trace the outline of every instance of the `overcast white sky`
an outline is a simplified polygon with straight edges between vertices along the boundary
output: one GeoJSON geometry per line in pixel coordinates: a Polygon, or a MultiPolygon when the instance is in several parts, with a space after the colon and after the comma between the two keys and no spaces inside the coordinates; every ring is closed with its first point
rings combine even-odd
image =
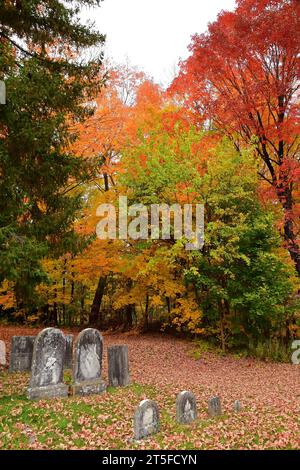
{"type": "Polygon", "coordinates": [[[203,32],[207,29],[207,24],[215,19],[221,10],[233,10],[236,0],[104,0],[101,7],[90,11],[86,16],[95,21],[100,32],[107,34],[107,42],[104,54],[118,63],[125,62],[127,57],[131,64],[137,66],[153,77],[155,81],[167,85],[174,77],[174,73],[180,58],[186,58],[188,54],[187,48],[192,34],[203,32]]]}

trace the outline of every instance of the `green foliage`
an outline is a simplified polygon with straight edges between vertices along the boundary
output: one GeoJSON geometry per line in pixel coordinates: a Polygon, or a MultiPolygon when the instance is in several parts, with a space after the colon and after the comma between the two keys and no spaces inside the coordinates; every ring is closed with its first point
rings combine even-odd
{"type": "Polygon", "coordinates": [[[217,149],[215,157],[208,166],[207,172],[204,178],[206,215],[205,236],[205,245],[203,251],[195,256],[196,264],[186,272],[186,281],[194,286],[198,291],[199,302],[204,313],[203,320],[207,328],[213,335],[217,334],[224,350],[227,345],[248,344],[249,338],[269,338],[283,326],[286,320],[299,306],[291,301],[295,287],[293,276],[294,271],[279,254],[280,238],[274,226],[274,215],[259,202],[257,191],[257,179],[255,166],[249,164],[249,160],[226,147],[217,149]]]}
{"type": "Polygon", "coordinates": [[[159,129],[141,139],[140,144],[124,153],[124,163],[128,171],[122,176],[122,182],[129,190],[131,202],[139,201],[147,205],[157,202],[171,204],[186,201],[205,204],[205,242],[202,250],[185,253],[183,243],[172,240],[165,243],[165,250],[176,255],[171,257],[177,277],[183,269],[186,291],[177,291],[173,309],[177,317],[170,316],[170,312],[165,312],[166,319],[184,331],[200,332],[209,338],[213,338],[222,349],[248,347],[249,341],[257,341],[261,338],[268,340],[277,335],[289,334],[285,324],[293,318],[300,304],[294,300],[297,282],[294,276],[294,268],[287,261],[280,249],[281,241],[277,230],[275,214],[271,206],[262,205],[259,197],[257,167],[251,151],[237,152],[226,139],[216,146],[211,145],[207,156],[203,155],[202,141],[209,136],[192,129],[185,131],[176,127],[172,135],[159,129]],[[192,323],[188,318],[189,307],[184,303],[186,295],[194,295],[198,305],[198,316],[194,311],[192,323]],[[178,309],[180,303],[184,308],[178,309]]]}
{"type": "Polygon", "coordinates": [[[0,79],[6,79],[7,104],[0,107],[0,258],[0,283],[6,279],[14,283],[18,306],[37,305],[35,287],[47,279],[39,261],[46,256],[58,256],[67,252],[77,253],[86,243],[75,234],[73,224],[82,205],[82,194],[69,192],[69,187],[84,177],[85,171],[79,159],[73,156],[69,146],[76,137],[71,127],[75,121],[82,120],[91,113],[90,107],[82,104],[100,88],[99,68],[102,58],[102,53],[93,59],[84,63],[76,57],[90,46],[100,46],[105,38],[90,27],[84,26],[78,20],[79,6],[99,4],[96,0],[82,0],[73,4],[60,1],[48,2],[33,0],[27,0],[20,2],[2,2],[0,6],[1,27],[0,32],[0,79]]]}
{"type": "Polygon", "coordinates": [[[64,2],[60,0],[53,0],[50,2],[43,0],[24,0],[20,1],[7,1],[1,2],[0,7],[1,29],[0,35],[4,38],[11,34],[17,35],[18,38],[29,40],[34,44],[43,45],[52,44],[58,41],[66,41],[67,44],[78,46],[93,46],[98,43],[103,41],[104,37],[96,31],[92,30],[90,25],[82,25],[79,19],[80,8],[100,5],[102,0],[84,0],[64,2]]]}
{"type": "Polygon", "coordinates": [[[248,346],[248,350],[247,354],[254,357],[264,360],[269,360],[277,362],[281,362],[290,363],[291,359],[291,348],[287,346],[281,341],[276,338],[272,338],[265,341],[263,340],[258,340],[255,345],[251,340],[248,346]]]}

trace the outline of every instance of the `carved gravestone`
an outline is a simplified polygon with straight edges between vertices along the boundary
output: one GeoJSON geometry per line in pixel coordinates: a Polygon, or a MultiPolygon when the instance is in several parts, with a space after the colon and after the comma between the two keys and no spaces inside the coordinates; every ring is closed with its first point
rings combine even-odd
{"type": "Polygon", "coordinates": [[[238,400],[236,400],[233,405],[233,408],[234,412],[240,412],[242,408],[241,405],[240,401],[238,400]]]}
{"type": "Polygon", "coordinates": [[[9,372],[17,372],[30,371],[31,369],[33,351],[35,339],[35,336],[13,336],[11,342],[11,348],[10,361],[9,372]]]}
{"type": "Polygon", "coordinates": [[[66,348],[64,360],[64,368],[68,369],[72,369],[72,365],[73,347],[73,335],[67,335],[65,336],[66,342],[66,348]]]}
{"type": "Polygon", "coordinates": [[[141,439],[155,433],[159,431],[159,410],[157,405],[153,400],[142,400],[135,412],[134,419],[134,437],[137,441],[141,439]]]}
{"type": "Polygon", "coordinates": [[[5,342],[1,340],[0,341],[0,365],[5,366],[6,364],[6,349],[5,342]]]}
{"type": "Polygon", "coordinates": [[[73,395],[83,395],[98,394],[104,392],[106,389],[106,385],[101,377],[102,371],[103,339],[98,330],[89,328],[82,331],[78,336],[75,343],[73,351],[73,382],[72,389],[73,395]]]}
{"type": "Polygon", "coordinates": [[[28,395],[29,399],[57,397],[64,397],[68,395],[68,388],[63,382],[63,369],[66,345],[65,335],[60,330],[53,328],[46,328],[37,335],[34,345],[30,385],[28,391],[28,395]]]}
{"type": "Polygon", "coordinates": [[[184,424],[188,424],[194,421],[197,417],[197,412],[196,399],[193,393],[187,391],[183,391],[177,395],[176,404],[176,417],[178,422],[184,424]]]}
{"type": "Polygon", "coordinates": [[[219,397],[213,397],[209,400],[208,405],[208,412],[211,417],[217,416],[222,414],[221,406],[221,402],[219,397]]]}
{"type": "Polygon", "coordinates": [[[113,387],[123,386],[127,386],[130,380],[129,375],[128,347],[129,346],[123,345],[116,345],[108,347],[108,365],[109,385],[113,387]]]}

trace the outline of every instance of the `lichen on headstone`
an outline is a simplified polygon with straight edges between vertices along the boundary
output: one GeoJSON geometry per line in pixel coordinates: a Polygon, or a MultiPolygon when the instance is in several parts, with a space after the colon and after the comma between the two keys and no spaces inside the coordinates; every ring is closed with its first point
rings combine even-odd
{"type": "Polygon", "coordinates": [[[138,440],[142,439],[152,434],[159,432],[160,427],[159,414],[159,410],[157,404],[152,400],[142,400],[135,412],[134,419],[134,439],[138,440]]]}
{"type": "Polygon", "coordinates": [[[30,399],[43,398],[64,397],[68,395],[68,388],[63,382],[63,368],[66,344],[65,336],[61,331],[55,328],[47,328],[38,334],[35,340],[33,353],[30,384],[28,391],[28,396],[30,399]]]}

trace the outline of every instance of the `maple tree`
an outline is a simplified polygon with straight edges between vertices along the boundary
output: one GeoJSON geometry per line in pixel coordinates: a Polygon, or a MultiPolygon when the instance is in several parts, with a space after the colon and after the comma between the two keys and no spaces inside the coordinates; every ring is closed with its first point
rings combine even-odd
{"type": "MultiPolygon", "coordinates": [[[[129,105],[124,102],[118,88],[118,72],[96,100],[96,111],[85,123],[76,125],[80,136],[74,147],[77,157],[83,160],[89,170],[88,178],[81,181],[81,189],[85,193],[86,207],[75,223],[75,231],[91,241],[79,254],[68,254],[56,259],[46,259],[43,264],[51,282],[41,283],[38,292],[45,306],[40,317],[33,312],[27,317],[29,321],[69,324],[96,324],[102,328],[121,326],[126,329],[135,326],[145,330],[154,324],[192,334],[203,335],[219,342],[223,349],[235,345],[249,347],[250,341],[257,342],[260,337],[288,339],[297,331],[297,303],[293,298],[298,285],[294,278],[288,261],[280,249],[275,227],[280,214],[271,201],[261,198],[261,191],[265,191],[264,184],[259,183],[252,148],[238,151],[225,140],[220,141],[217,132],[198,129],[191,112],[170,99],[160,88],[148,80],[144,80],[134,87],[135,101],[129,105]],[[205,244],[202,250],[189,252],[185,248],[185,238],[176,239],[171,229],[171,240],[101,240],[94,235],[98,221],[97,208],[102,203],[113,203],[118,214],[119,195],[127,196],[129,204],[141,203],[150,208],[152,204],[205,204],[205,244]]],[[[1,302],[8,307],[14,306],[12,293],[7,284],[3,288],[1,302]]],[[[76,186],[71,188],[71,193],[79,190],[76,186]]]]}
{"type": "MultiPolygon", "coordinates": [[[[100,6],[102,0],[0,0],[0,80],[6,80],[7,104],[0,107],[0,342],[4,341],[4,358],[10,357],[13,335],[37,335],[43,327],[54,326],[75,337],[84,326],[103,330],[104,345],[128,344],[131,384],[98,396],[32,403],[26,397],[28,374],[10,374],[3,364],[3,343],[0,364],[0,448],[7,449],[244,449],[299,449],[299,426],[295,416],[299,411],[299,388],[294,366],[299,359],[300,315],[300,193],[299,180],[300,0],[237,0],[234,12],[221,12],[205,34],[194,35],[188,56],[169,90],[165,90],[131,64],[115,65],[103,60],[102,47],[105,38],[90,25],[79,22],[80,7],[100,6]],[[162,408],[160,432],[140,441],[132,439],[132,419],[137,403],[150,397],[162,408]],[[174,420],[174,390],[194,390],[199,415],[192,425],[191,432],[174,420]],[[207,419],[207,398],[217,392],[222,401],[223,419],[207,419]],[[121,200],[127,199],[126,217],[120,223],[121,200]],[[233,397],[239,398],[242,413],[232,406],[233,397]],[[197,245],[197,223],[205,242],[197,245]],[[194,207],[204,205],[201,222],[194,207]],[[186,217],[186,206],[193,206],[192,217],[186,217]]],[[[71,381],[70,371],[64,370],[64,381],[71,381]]],[[[105,381],[109,372],[105,362],[102,370],[105,381]]]]}
{"type": "MultiPolygon", "coordinates": [[[[100,328],[159,328],[204,337],[221,345],[223,351],[229,348],[259,349],[261,339],[284,346],[299,333],[298,300],[299,281],[293,270],[293,261],[298,270],[299,129],[297,96],[299,68],[299,51],[295,33],[298,29],[298,18],[292,8],[293,1],[240,0],[234,12],[222,12],[206,34],[194,36],[189,58],[182,63],[179,75],[167,92],[138,70],[128,64],[117,66],[106,61],[99,69],[94,62],[88,75],[79,78],[80,95],[75,106],[62,116],[64,133],[59,148],[72,163],[54,179],[59,184],[60,214],[52,228],[53,250],[33,238],[21,246],[14,237],[7,252],[13,269],[18,259],[18,270],[4,271],[9,264],[3,257],[0,302],[5,315],[24,322],[66,325],[94,325],[100,328]],[[98,206],[111,203],[119,216],[119,196],[126,196],[129,204],[144,204],[149,213],[153,204],[168,205],[205,204],[205,244],[200,250],[185,250],[186,234],[178,237],[171,226],[170,238],[140,239],[99,239],[95,232],[99,223],[98,206]],[[278,229],[285,235],[285,245],[281,247],[278,229]],[[20,277],[22,290],[15,290],[20,277]],[[19,302],[22,297],[30,300],[23,305],[19,302]],[[66,236],[59,230],[66,228],[66,236]],[[101,77],[107,82],[102,86],[101,77]]],[[[42,48],[30,43],[26,68],[35,80],[35,62],[42,53],[48,59],[60,57],[57,66],[65,71],[67,57],[72,68],[79,55],[71,46],[54,41],[42,48]]],[[[1,41],[5,51],[2,67],[16,69],[11,43],[1,41]]],[[[18,221],[22,226],[29,216],[28,199],[23,198],[18,221]]],[[[48,120],[48,127],[43,129],[42,137],[60,128],[59,122],[48,120]]],[[[40,195],[35,203],[40,213],[48,215],[47,203],[40,195]]],[[[61,85],[69,87],[73,81],[64,76],[61,85]]],[[[48,64],[38,66],[37,72],[48,70],[48,64]]],[[[19,210],[11,199],[6,207],[19,210]]],[[[43,190],[49,191],[46,174],[43,190]]],[[[162,210],[159,218],[162,234],[162,210]]]]}
{"type": "MultiPolygon", "coordinates": [[[[145,79],[144,74],[127,64],[120,66],[114,66],[106,64],[109,85],[103,89],[94,102],[95,111],[93,116],[84,123],[76,126],[76,130],[79,134],[79,138],[74,147],[76,154],[86,161],[89,169],[89,186],[92,190],[97,189],[101,192],[107,192],[110,188],[115,186],[115,175],[118,171],[122,148],[127,138],[126,124],[131,113],[131,107],[134,103],[136,91],[145,79]]],[[[94,324],[101,324],[100,312],[102,300],[107,281],[107,276],[100,268],[100,274],[91,307],[90,322],[94,324]]]]}
{"type": "Polygon", "coordinates": [[[207,33],[194,36],[190,48],[191,56],[181,64],[181,70],[171,87],[172,93],[177,93],[194,114],[194,120],[202,125],[207,125],[230,137],[239,150],[244,144],[255,147],[261,163],[258,174],[269,183],[283,210],[283,232],[286,246],[295,265],[297,272],[300,273],[300,252],[298,236],[299,226],[299,151],[300,147],[299,134],[299,86],[300,46],[299,38],[300,30],[300,3],[296,0],[238,0],[235,12],[220,12],[217,21],[210,24],[207,33]]]}
{"type": "MultiPolygon", "coordinates": [[[[294,324],[298,304],[292,300],[299,285],[288,262],[280,251],[279,239],[276,235],[276,213],[271,204],[262,204],[259,200],[259,183],[251,150],[243,151],[241,155],[224,140],[217,144],[209,139],[209,150],[204,150],[207,134],[191,127],[187,130],[184,122],[176,121],[173,128],[166,127],[162,110],[159,125],[146,134],[142,133],[139,144],[124,151],[122,164],[127,168],[120,179],[124,186],[129,189],[130,200],[140,202],[149,206],[156,203],[203,203],[205,207],[205,242],[202,250],[187,252],[181,240],[151,241],[151,257],[144,268],[135,266],[135,283],[140,281],[138,270],[142,268],[142,274],[146,276],[153,292],[158,278],[160,289],[155,294],[155,300],[160,299],[160,306],[166,302],[163,295],[165,282],[173,283],[173,292],[167,295],[169,308],[162,316],[169,325],[175,325],[178,329],[219,338],[224,351],[228,343],[244,343],[248,346],[249,337],[255,341],[262,335],[266,338],[278,334],[280,329],[285,330],[286,338],[290,337],[289,323],[294,324]],[[175,268],[168,273],[163,267],[163,258],[168,260],[166,264],[175,268]],[[156,262],[161,267],[152,273],[148,266],[156,266],[156,262]],[[164,271],[164,281],[160,276],[164,271]]],[[[149,295],[146,300],[152,303],[149,295]]]]}

